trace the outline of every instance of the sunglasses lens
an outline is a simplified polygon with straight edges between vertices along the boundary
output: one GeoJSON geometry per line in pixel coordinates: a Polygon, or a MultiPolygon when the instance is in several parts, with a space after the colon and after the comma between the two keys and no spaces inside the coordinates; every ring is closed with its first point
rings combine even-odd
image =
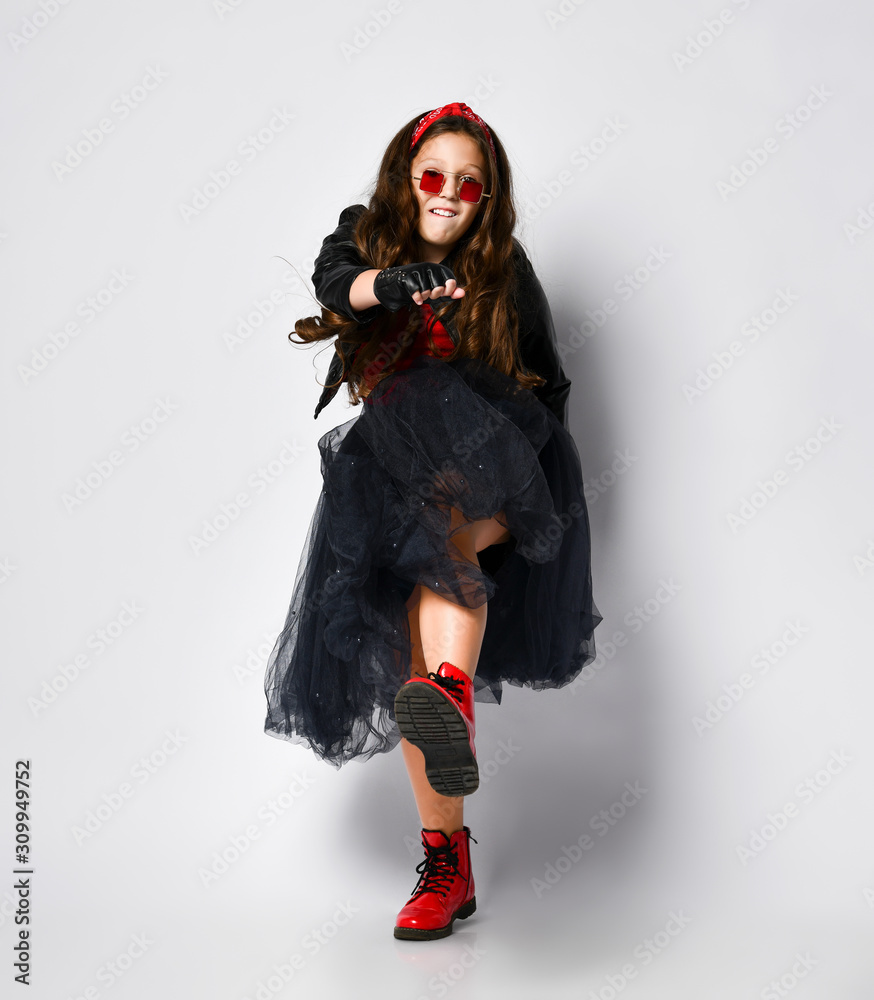
{"type": "Polygon", "coordinates": [[[464,179],[460,185],[459,194],[460,199],[469,202],[476,203],[480,201],[483,189],[483,184],[469,179],[464,179]]]}
{"type": "Polygon", "coordinates": [[[420,184],[420,189],[429,193],[439,193],[442,187],[444,179],[444,175],[439,171],[429,169],[422,172],[420,184]]]}

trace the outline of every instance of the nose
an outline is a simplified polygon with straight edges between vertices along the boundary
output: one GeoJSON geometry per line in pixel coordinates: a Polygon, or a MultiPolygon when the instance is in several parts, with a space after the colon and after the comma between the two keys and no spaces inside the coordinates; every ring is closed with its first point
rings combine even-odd
{"type": "Polygon", "coordinates": [[[444,179],[440,195],[450,200],[456,199],[458,195],[459,180],[456,174],[444,173],[444,179]]]}

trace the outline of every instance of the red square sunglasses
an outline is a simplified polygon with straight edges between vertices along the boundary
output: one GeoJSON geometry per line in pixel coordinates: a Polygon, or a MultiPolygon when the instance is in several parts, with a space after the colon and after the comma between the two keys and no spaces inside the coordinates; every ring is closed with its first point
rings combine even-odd
{"type": "MultiPolygon", "coordinates": [[[[492,194],[483,194],[483,184],[468,175],[452,174],[462,178],[457,188],[458,197],[463,201],[478,204],[483,197],[489,198],[492,194]]],[[[421,177],[415,177],[411,179],[420,181],[419,187],[424,192],[439,194],[444,186],[446,175],[454,172],[442,171],[430,168],[424,170],[421,177]]]]}

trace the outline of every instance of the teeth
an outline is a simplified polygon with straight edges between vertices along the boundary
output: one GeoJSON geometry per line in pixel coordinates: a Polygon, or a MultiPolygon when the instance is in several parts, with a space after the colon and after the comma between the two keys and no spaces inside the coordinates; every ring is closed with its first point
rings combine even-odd
{"type": "Polygon", "coordinates": [[[447,210],[437,209],[430,210],[433,214],[437,214],[446,217],[454,217],[455,213],[447,210]]]}

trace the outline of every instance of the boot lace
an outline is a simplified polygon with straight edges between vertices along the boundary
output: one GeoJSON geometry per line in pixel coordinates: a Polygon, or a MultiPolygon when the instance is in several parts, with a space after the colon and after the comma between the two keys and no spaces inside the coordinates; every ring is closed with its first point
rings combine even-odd
{"type": "MultiPolygon", "coordinates": [[[[448,892],[455,877],[460,877],[468,881],[466,876],[461,875],[458,867],[459,861],[456,851],[448,843],[445,845],[425,845],[426,857],[415,869],[421,875],[412,893],[411,900],[427,892],[432,892],[445,897],[448,892]]],[[[471,835],[470,840],[478,843],[471,835]]]]}
{"type": "Polygon", "coordinates": [[[462,699],[465,684],[463,680],[458,678],[444,676],[434,672],[429,672],[427,677],[441,687],[460,704],[462,699]]]}

